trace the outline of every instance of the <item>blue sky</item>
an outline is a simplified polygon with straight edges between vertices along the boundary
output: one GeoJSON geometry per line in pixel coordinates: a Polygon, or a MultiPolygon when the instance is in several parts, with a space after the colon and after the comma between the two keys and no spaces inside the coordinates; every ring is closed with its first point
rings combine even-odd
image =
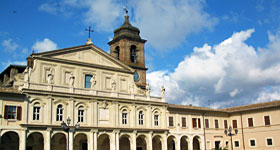
{"type": "Polygon", "coordinates": [[[147,77],[152,89],[152,94],[159,95],[161,85],[165,85],[167,93],[167,102],[181,104],[190,104],[204,106],[208,106],[208,99],[211,107],[216,108],[247,104],[274,100],[280,98],[280,54],[280,1],[276,0],[214,0],[199,1],[195,0],[111,0],[48,0],[44,1],[30,0],[24,1],[16,0],[0,1],[0,44],[2,55],[0,55],[0,67],[1,71],[10,64],[24,64],[26,57],[33,51],[38,52],[86,44],[88,34],[84,30],[90,25],[95,31],[92,35],[92,43],[106,51],[110,49],[107,43],[113,36],[113,30],[123,24],[124,6],[128,5],[129,13],[132,24],[141,30],[141,36],[148,41],[145,48],[146,56],[146,65],[149,69],[147,77]]]}

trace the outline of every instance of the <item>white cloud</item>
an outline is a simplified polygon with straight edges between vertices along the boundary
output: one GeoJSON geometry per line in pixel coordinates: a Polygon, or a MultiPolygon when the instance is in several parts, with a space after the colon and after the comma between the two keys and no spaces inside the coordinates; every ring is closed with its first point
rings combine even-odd
{"type": "Polygon", "coordinates": [[[204,2],[195,0],[183,0],[169,1],[147,0],[143,0],[139,1],[134,1],[135,11],[135,22],[141,30],[143,37],[147,38],[149,44],[156,48],[160,50],[166,50],[177,46],[184,41],[185,41],[189,34],[199,32],[205,29],[210,29],[217,23],[217,19],[212,17],[207,13],[203,10],[204,2]]]}
{"type": "Polygon", "coordinates": [[[2,43],[2,45],[6,50],[11,51],[13,51],[17,49],[18,47],[18,46],[15,42],[14,43],[12,39],[6,39],[8,40],[4,40],[2,43]]]}
{"type": "Polygon", "coordinates": [[[192,103],[204,106],[208,106],[208,100],[211,100],[211,106],[216,108],[231,105],[238,105],[252,103],[257,99],[265,101],[279,97],[271,95],[277,95],[278,93],[275,94],[275,89],[269,92],[273,94],[265,94],[268,92],[264,90],[267,86],[275,86],[280,88],[280,37],[280,32],[276,34],[269,33],[269,42],[265,48],[260,48],[256,49],[244,42],[251,36],[255,29],[250,29],[248,30],[235,33],[229,38],[216,45],[212,46],[205,44],[201,47],[194,47],[193,52],[182,61],[178,65],[173,72],[163,71],[157,71],[148,73],[147,78],[152,88],[159,88],[162,83],[166,86],[167,100],[172,103],[179,103],[183,104],[192,103]],[[262,91],[264,94],[259,95],[262,91]]]}
{"type": "MultiPolygon", "coordinates": [[[[148,44],[159,50],[167,50],[180,45],[187,38],[190,33],[196,33],[205,29],[210,30],[216,24],[218,19],[211,16],[204,11],[205,1],[189,0],[174,0],[169,1],[147,0],[132,0],[128,2],[130,7],[129,13],[132,24],[141,29],[141,34],[143,37],[148,39],[148,44]]],[[[39,9],[53,14],[60,14],[71,13],[71,11],[78,11],[70,8],[78,8],[83,9],[83,15],[82,20],[87,24],[94,24],[95,30],[100,31],[112,32],[115,29],[120,26],[124,19],[124,14],[123,9],[125,4],[117,0],[62,0],[56,3],[45,3],[41,5],[39,9]]]]}
{"type": "Polygon", "coordinates": [[[46,38],[42,41],[37,41],[33,44],[32,49],[33,49],[38,52],[42,52],[46,51],[55,50],[57,49],[57,44],[50,40],[51,39],[46,38]]]}

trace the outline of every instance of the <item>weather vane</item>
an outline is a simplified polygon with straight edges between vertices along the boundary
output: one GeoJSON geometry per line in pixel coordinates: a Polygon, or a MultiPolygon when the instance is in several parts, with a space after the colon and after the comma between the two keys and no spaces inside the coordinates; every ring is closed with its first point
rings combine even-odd
{"type": "Polygon", "coordinates": [[[89,32],[89,39],[90,37],[90,33],[95,31],[90,29],[92,28],[89,26],[89,27],[85,29],[85,30],[89,32]]]}

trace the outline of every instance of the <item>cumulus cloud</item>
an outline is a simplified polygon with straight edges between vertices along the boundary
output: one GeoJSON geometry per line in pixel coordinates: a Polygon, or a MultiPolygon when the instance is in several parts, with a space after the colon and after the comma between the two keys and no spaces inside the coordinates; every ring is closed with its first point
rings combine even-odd
{"type": "Polygon", "coordinates": [[[13,41],[11,38],[6,40],[5,39],[2,43],[2,45],[6,50],[11,51],[13,51],[17,49],[18,47],[18,45],[14,42],[13,41]]]}
{"type": "Polygon", "coordinates": [[[50,40],[51,39],[46,38],[42,41],[37,41],[33,44],[32,49],[33,49],[38,52],[41,52],[53,50],[57,49],[57,44],[50,40]]]}
{"type": "Polygon", "coordinates": [[[229,38],[217,44],[212,46],[205,44],[201,47],[194,47],[193,51],[190,55],[186,56],[184,60],[180,62],[173,72],[163,71],[157,71],[148,73],[147,78],[151,85],[153,94],[159,94],[154,90],[158,90],[162,84],[166,86],[167,99],[170,103],[191,104],[196,104],[202,106],[208,106],[208,100],[211,100],[211,107],[216,108],[232,105],[238,105],[252,103],[258,99],[260,101],[267,101],[273,98],[278,99],[277,94],[280,93],[280,76],[279,77],[280,69],[280,33],[274,34],[269,33],[269,43],[263,48],[256,49],[245,42],[251,36],[254,31],[254,29],[247,30],[235,33],[229,38]],[[279,87],[272,90],[267,93],[267,86],[274,86],[279,87]]]}
{"type": "MultiPolygon", "coordinates": [[[[159,50],[171,50],[169,49],[180,45],[187,38],[190,33],[196,33],[205,29],[210,30],[217,23],[218,19],[209,15],[204,9],[205,2],[197,0],[172,0],[168,1],[148,0],[132,0],[128,2],[130,7],[129,10],[130,19],[133,24],[141,29],[141,35],[145,38],[149,39],[148,42],[151,46],[159,50]]],[[[94,24],[95,29],[98,31],[104,31],[111,32],[120,25],[123,21],[124,12],[122,10],[125,5],[117,0],[62,0],[56,3],[45,3],[40,6],[40,10],[48,12],[52,14],[60,14],[69,13],[76,10],[70,8],[79,8],[85,10],[83,14],[83,21],[87,24],[94,24]]]]}

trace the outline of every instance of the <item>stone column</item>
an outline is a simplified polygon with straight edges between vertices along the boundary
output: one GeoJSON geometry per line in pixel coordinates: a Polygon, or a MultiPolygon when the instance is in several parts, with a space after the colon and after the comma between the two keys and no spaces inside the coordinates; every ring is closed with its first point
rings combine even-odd
{"type": "Polygon", "coordinates": [[[189,141],[190,141],[189,144],[189,150],[193,150],[193,136],[188,137],[190,138],[189,141]]]}
{"type": "Polygon", "coordinates": [[[132,150],[136,150],[136,131],[134,131],[131,135],[131,139],[130,143],[131,141],[130,145],[131,145],[130,149],[132,150]]]}
{"type": "Polygon", "coordinates": [[[20,150],[26,150],[26,137],[27,131],[28,130],[24,129],[21,131],[20,142],[20,150]]]}
{"type": "Polygon", "coordinates": [[[179,134],[178,136],[177,134],[176,139],[177,142],[175,148],[176,146],[176,150],[180,150],[181,146],[180,142],[181,142],[179,134]]]}
{"type": "Polygon", "coordinates": [[[93,150],[97,150],[97,148],[98,142],[97,144],[98,140],[98,137],[97,136],[98,132],[96,131],[92,134],[94,134],[93,137],[93,150]]]}
{"type": "Polygon", "coordinates": [[[162,150],[167,150],[167,133],[165,133],[161,136],[162,138],[162,142],[161,140],[162,144],[162,150]]]}
{"type": "Polygon", "coordinates": [[[115,144],[116,146],[115,140],[116,140],[115,136],[115,132],[113,132],[109,134],[110,136],[110,150],[115,150],[115,144]]]}
{"type": "Polygon", "coordinates": [[[51,134],[52,130],[51,132],[52,129],[51,128],[47,128],[46,133],[46,137],[44,137],[44,142],[45,140],[44,144],[45,142],[44,146],[44,149],[47,150],[51,150],[51,134]]]}
{"type": "Polygon", "coordinates": [[[116,131],[115,133],[116,137],[115,141],[116,145],[114,146],[116,146],[115,150],[119,150],[119,133],[120,135],[119,131],[116,131]]]}
{"type": "Polygon", "coordinates": [[[147,144],[147,150],[152,150],[152,132],[149,132],[148,136],[147,134],[147,142],[146,140],[147,144]]]}
{"type": "MultiPolygon", "coordinates": [[[[205,150],[206,143],[204,141],[204,136],[201,136],[201,147],[202,145],[201,150],[205,150]]],[[[221,144],[223,144],[222,142],[221,144]]]]}
{"type": "Polygon", "coordinates": [[[69,150],[73,150],[74,138],[74,132],[70,131],[69,134],[69,150]]]}

